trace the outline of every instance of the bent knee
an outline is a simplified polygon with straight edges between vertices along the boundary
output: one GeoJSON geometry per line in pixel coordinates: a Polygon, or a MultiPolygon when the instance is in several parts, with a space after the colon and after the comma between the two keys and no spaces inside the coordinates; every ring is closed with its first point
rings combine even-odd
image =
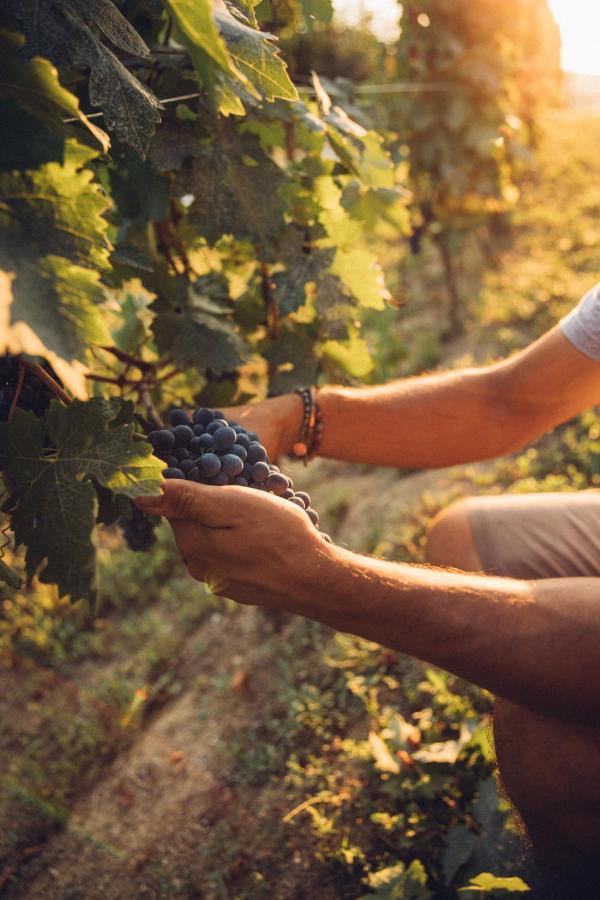
{"type": "Polygon", "coordinates": [[[430,565],[458,568],[467,571],[481,571],[481,560],[477,551],[470,523],[470,511],[474,502],[471,497],[454,503],[439,513],[430,524],[426,547],[426,558],[430,565]]]}

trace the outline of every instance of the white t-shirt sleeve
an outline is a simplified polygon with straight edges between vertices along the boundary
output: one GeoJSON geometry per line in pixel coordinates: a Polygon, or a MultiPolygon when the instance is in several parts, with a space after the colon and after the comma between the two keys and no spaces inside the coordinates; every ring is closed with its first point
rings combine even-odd
{"type": "Polygon", "coordinates": [[[576,348],[589,357],[600,362],[600,283],[587,293],[576,307],[565,317],[559,323],[565,336],[576,348]]]}

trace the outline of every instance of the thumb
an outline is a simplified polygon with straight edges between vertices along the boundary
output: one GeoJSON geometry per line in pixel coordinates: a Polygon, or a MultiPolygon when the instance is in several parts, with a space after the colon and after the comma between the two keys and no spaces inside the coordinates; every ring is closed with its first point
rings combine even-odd
{"type": "Polygon", "coordinates": [[[230,499],[223,494],[221,487],[203,485],[193,482],[173,479],[165,481],[162,486],[162,495],[155,497],[142,496],[133,501],[140,510],[151,515],[159,515],[175,520],[181,519],[194,520],[216,527],[223,527],[230,524],[229,515],[231,504],[230,499]]]}

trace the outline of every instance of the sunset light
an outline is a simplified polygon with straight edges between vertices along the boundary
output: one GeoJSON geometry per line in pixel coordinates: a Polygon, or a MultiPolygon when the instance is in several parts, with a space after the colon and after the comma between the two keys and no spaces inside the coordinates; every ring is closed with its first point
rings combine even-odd
{"type": "MultiPolygon", "coordinates": [[[[563,66],[568,71],[583,74],[600,75],[600,5],[590,0],[548,0],[551,9],[561,29],[563,44],[563,66]]],[[[388,0],[333,0],[338,16],[345,22],[356,24],[364,14],[372,14],[372,26],[379,38],[386,41],[394,39],[397,33],[397,24],[399,12],[399,4],[388,0]]]]}

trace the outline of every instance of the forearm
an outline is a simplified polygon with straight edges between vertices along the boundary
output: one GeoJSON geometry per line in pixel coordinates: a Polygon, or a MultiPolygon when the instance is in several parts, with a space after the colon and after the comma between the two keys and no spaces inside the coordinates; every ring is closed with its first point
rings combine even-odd
{"type": "Polygon", "coordinates": [[[435,468],[496,457],[519,447],[520,433],[519,425],[508,413],[494,391],[489,369],[473,369],[407,379],[383,386],[360,388],[327,387],[319,392],[324,428],[319,455],[344,460],[412,469],[435,468]]]}
{"type": "Polygon", "coordinates": [[[339,630],[353,633],[446,669],[505,698],[539,711],[579,719],[589,719],[600,714],[600,581],[596,579],[567,579],[527,582],[377,561],[334,548],[321,566],[303,610],[305,614],[339,630]]]}

